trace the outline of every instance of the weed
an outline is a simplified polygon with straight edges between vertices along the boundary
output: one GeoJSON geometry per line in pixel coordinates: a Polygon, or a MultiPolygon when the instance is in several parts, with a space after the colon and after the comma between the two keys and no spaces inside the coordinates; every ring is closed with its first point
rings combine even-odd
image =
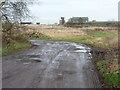
{"type": "Polygon", "coordinates": [[[107,66],[110,66],[110,61],[106,60],[102,60],[102,61],[97,62],[97,65],[101,75],[103,76],[104,80],[105,83],[109,86],[116,87],[120,87],[120,74],[119,70],[118,70],[111,72],[109,72],[111,71],[107,69],[110,68],[107,66]]]}

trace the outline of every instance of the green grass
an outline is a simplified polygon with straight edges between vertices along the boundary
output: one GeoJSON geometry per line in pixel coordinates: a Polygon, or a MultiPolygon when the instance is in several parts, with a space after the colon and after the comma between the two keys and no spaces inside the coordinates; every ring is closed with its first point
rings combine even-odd
{"type": "Polygon", "coordinates": [[[106,66],[109,66],[109,61],[105,60],[104,60],[97,62],[97,64],[98,68],[100,72],[100,73],[104,79],[104,81],[106,84],[106,85],[114,87],[119,87],[120,89],[120,72],[118,71],[112,72],[108,72],[107,69],[108,67],[106,66]]]}
{"type": "Polygon", "coordinates": [[[100,31],[98,32],[93,32],[92,31],[91,36],[98,37],[110,37],[116,35],[118,33],[108,32],[103,31],[105,32],[100,31]]]}
{"type": "Polygon", "coordinates": [[[17,42],[13,44],[6,45],[0,48],[0,54],[2,55],[6,55],[16,51],[18,51],[28,48],[32,46],[31,43],[27,42],[23,41],[25,42],[17,42]]]}
{"type": "Polygon", "coordinates": [[[106,73],[103,75],[106,83],[110,86],[117,87],[119,87],[120,89],[120,72],[116,71],[117,72],[110,73],[106,73]]]}

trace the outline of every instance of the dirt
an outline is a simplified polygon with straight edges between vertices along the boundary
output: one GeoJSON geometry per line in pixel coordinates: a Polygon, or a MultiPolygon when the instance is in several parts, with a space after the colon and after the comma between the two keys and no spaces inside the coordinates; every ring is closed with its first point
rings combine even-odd
{"type": "Polygon", "coordinates": [[[111,72],[112,74],[112,72],[120,70],[119,65],[119,55],[120,49],[109,49],[97,48],[89,46],[91,48],[92,60],[93,63],[95,68],[96,68],[96,72],[98,73],[98,77],[100,81],[102,87],[105,88],[114,88],[112,86],[108,86],[105,82],[104,79],[100,73],[96,63],[100,61],[106,60],[106,61],[110,64],[106,65],[106,70],[107,72],[111,72]]]}
{"type": "Polygon", "coordinates": [[[2,87],[5,88],[101,88],[101,85],[95,68],[93,62],[92,64],[91,55],[91,48],[81,44],[65,42],[57,42],[38,40],[30,40],[34,45],[34,47],[28,50],[12,54],[3,57],[2,60],[2,71],[3,69],[2,78],[2,87]]]}

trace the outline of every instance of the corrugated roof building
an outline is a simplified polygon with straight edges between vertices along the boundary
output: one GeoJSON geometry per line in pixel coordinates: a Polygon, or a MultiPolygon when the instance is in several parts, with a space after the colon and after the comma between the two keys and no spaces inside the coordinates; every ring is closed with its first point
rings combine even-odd
{"type": "Polygon", "coordinates": [[[72,23],[76,24],[88,22],[89,20],[89,18],[87,17],[73,17],[69,19],[68,22],[68,23],[72,23]]]}

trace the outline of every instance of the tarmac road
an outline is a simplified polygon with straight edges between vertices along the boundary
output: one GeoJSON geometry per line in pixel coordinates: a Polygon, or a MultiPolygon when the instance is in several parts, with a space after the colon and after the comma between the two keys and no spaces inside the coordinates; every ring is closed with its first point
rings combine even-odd
{"type": "Polygon", "coordinates": [[[58,42],[39,40],[30,40],[35,46],[32,48],[31,49],[5,56],[2,59],[2,71],[3,69],[2,78],[2,87],[5,88],[99,88],[101,87],[97,74],[97,72],[95,72],[95,69],[92,63],[91,58],[90,48],[84,45],[79,44],[75,43],[65,42],[58,42]]]}

